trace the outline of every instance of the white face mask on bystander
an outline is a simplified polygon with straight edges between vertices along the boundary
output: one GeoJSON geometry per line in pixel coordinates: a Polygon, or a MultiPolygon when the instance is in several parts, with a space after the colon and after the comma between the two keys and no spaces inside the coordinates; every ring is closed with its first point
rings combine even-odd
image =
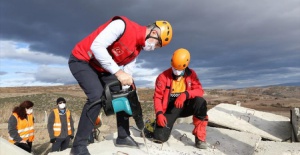
{"type": "Polygon", "coordinates": [[[27,115],[32,114],[33,110],[32,108],[28,108],[30,109],[26,109],[26,114],[29,114],[27,115]]]}
{"type": "Polygon", "coordinates": [[[58,105],[60,109],[64,109],[66,106],[66,104],[64,103],[62,103],[58,105]]]}

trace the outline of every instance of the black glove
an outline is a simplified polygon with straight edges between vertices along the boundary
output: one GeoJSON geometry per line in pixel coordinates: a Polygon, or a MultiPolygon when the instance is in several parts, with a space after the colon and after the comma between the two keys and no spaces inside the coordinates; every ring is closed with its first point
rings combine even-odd
{"type": "Polygon", "coordinates": [[[56,140],[56,138],[52,138],[50,141],[50,143],[54,143],[56,140]]]}
{"type": "Polygon", "coordinates": [[[71,140],[72,139],[75,137],[72,135],[69,136],[71,140]]]}

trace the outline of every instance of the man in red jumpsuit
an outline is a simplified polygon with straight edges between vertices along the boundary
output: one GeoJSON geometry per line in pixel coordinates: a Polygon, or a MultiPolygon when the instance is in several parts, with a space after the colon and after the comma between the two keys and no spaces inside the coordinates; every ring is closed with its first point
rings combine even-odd
{"type": "MultiPolygon", "coordinates": [[[[129,86],[133,84],[133,79],[132,74],[137,56],[140,54],[141,50],[150,51],[168,45],[172,38],[172,28],[169,22],[161,20],[147,26],[142,26],[123,16],[116,16],[111,19],[99,27],[78,43],[75,46],[69,58],[69,67],[73,75],[87,96],[87,101],[83,108],[73,146],[71,150],[71,154],[78,155],[88,155],[90,154],[87,148],[88,142],[88,138],[93,128],[93,123],[96,119],[101,109],[101,104],[90,107],[91,104],[100,100],[103,93],[103,88],[106,84],[116,80],[119,80],[122,86],[129,86]]],[[[116,114],[117,120],[117,124],[118,136],[116,140],[116,146],[138,147],[138,143],[136,143],[130,135],[129,128],[129,116],[124,112],[119,112],[116,114]]],[[[117,91],[121,88],[113,88],[117,91]]],[[[143,126],[138,127],[143,129],[143,126]]]]}
{"type": "Polygon", "coordinates": [[[171,61],[171,67],[163,72],[157,77],[156,81],[154,97],[154,105],[156,116],[156,127],[153,134],[154,139],[158,140],[162,142],[166,142],[169,138],[173,125],[178,117],[185,117],[193,115],[194,130],[192,131],[195,136],[195,147],[202,149],[207,149],[206,138],[206,127],[208,123],[207,109],[207,105],[206,101],[203,97],[204,92],[200,82],[195,71],[188,67],[190,60],[190,54],[188,50],[181,48],[174,52],[171,61]]]}

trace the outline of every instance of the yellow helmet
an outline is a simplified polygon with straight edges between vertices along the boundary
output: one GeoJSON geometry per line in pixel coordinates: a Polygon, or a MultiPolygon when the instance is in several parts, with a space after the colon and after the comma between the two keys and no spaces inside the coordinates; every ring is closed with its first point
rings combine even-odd
{"type": "Polygon", "coordinates": [[[173,54],[171,61],[171,66],[177,70],[183,70],[187,67],[188,67],[190,60],[190,55],[189,51],[183,48],[179,48],[181,49],[177,49],[173,54]]]}
{"type": "Polygon", "coordinates": [[[158,28],[160,28],[161,32],[160,39],[161,39],[161,43],[162,47],[168,45],[172,39],[172,28],[169,22],[168,21],[160,20],[158,21],[155,22],[155,23],[158,28]]]}

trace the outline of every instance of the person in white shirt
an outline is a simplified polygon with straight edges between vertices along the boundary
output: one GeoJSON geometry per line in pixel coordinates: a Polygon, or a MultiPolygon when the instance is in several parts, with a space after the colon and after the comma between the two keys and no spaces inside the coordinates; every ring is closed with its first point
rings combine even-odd
{"type": "MultiPolygon", "coordinates": [[[[172,38],[172,28],[169,22],[162,20],[157,21],[150,25],[146,26],[142,26],[134,22],[123,16],[116,16],[111,19],[102,25],[78,43],[75,46],[69,58],[69,68],[88,98],[81,115],[76,136],[71,150],[71,154],[82,155],[86,155],[90,154],[87,148],[88,143],[88,138],[93,127],[93,123],[96,119],[101,109],[101,104],[97,104],[89,108],[90,104],[100,100],[103,93],[103,88],[106,84],[118,79],[123,86],[129,86],[133,84],[133,80],[132,73],[135,66],[136,59],[142,50],[151,51],[157,48],[163,47],[169,44],[172,38]]],[[[116,146],[139,147],[139,144],[134,141],[129,132],[129,116],[124,112],[117,112],[117,122],[118,136],[116,140],[116,146]]],[[[113,88],[117,90],[121,88],[113,88]]]]}

